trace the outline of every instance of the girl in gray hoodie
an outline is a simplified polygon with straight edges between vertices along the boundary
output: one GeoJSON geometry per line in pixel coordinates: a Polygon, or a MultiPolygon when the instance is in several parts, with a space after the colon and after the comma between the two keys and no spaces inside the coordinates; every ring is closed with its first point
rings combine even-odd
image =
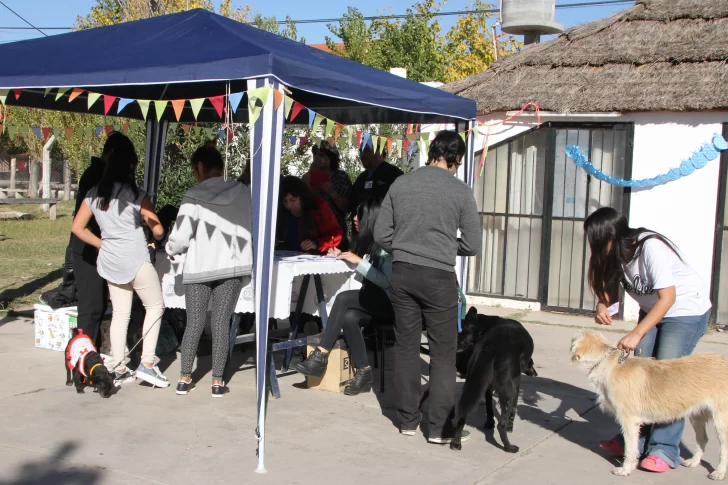
{"type": "Polygon", "coordinates": [[[213,354],[212,359],[212,397],[222,397],[226,390],[222,379],[229,345],[229,323],[242,288],[252,276],[251,197],[249,188],[234,180],[225,180],[223,176],[224,166],[222,157],[216,148],[204,146],[196,150],[191,159],[194,175],[199,184],[185,193],[176,222],[166,245],[166,251],[172,261],[177,255],[185,254],[183,277],[187,315],[187,325],[181,346],[181,373],[176,392],[180,395],[187,394],[191,387],[191,376],[194,360],[207,317],[208,306],[212,307],[213,354]]]}

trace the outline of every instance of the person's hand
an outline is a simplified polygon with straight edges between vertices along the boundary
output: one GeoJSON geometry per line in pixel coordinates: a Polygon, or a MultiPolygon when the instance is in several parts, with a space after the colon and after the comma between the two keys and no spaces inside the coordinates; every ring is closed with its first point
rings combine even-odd
{"type": "Polygon", "coordinates": [[[612,319],[608,309],[607,305],[603,303],[598,303],[596,311],[595,322],[600,325],[612,325],[612,319]]]}
{"type": "Polygon", "coordinates": [[[310,240],[304,240],[301,244],[300,246],[302,250],[306,251],[310,251],[318,248],[318,246],[314,241],[310,240]]]}
{"type": "Polygon", "coordinates": [[[327,181],[322,184],[321,188],[323,192],[329,195],[333,195],[333,187],[331,183],[327,181]]]}
{"type": "Polygon", "coordinates": [[[337,256],[338,259],[346,261],[353,264],[357,264],[357,266],[360,262],[361,264],[362,258],[354,253],[350,252],[343,252],[337,256]]]}
{"type": "Polygon", "coordinates": [[[618,349],[627,351],[628,352],[632,351],[638,346],[640,342],[642,337],[638,334],[636,332],[632,331],[618,342],[617,347],[618,349]]]}
{"type": "Polygon", "coordinates": [[[340,249],[336,248],[330,248],[327,253],[330,257],[331,256],[337,257],[342,253],[340,249]]]}

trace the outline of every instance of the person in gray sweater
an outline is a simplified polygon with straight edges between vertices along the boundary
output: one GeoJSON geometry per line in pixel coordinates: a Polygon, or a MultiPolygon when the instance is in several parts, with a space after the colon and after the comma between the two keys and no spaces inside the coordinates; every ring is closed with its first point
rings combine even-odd
{"type": "MultiPolygon", "coordinates": [[[[423,320],[430,345],[431,359],[429,421],[428,442],[442,444],[451,442],[454,432],[447,421],[453,408],[456,377],[455,361],[457,342],[458,283],[454,268],[457,256],[474,256],[481,247],[481,225],[472,190],[455,176],[465,153],[465,143],[456,132],[440,131],[429,148],[427,166],[398,178],[387,193],[375,227],[375,242],[393,257],[391,297],[395,315],[395,395],[400,432],[408,436],[414,435],[420,422],[419,402],[421,398],[419,349],[423,320]]],[[[463,440],[467,439],[469,433],[463,432],[463,440]]]]}

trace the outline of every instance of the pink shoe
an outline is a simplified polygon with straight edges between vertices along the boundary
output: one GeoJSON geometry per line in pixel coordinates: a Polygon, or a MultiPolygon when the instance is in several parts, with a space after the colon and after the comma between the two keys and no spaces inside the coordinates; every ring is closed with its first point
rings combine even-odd
{"type": "Polygon", "coordinates": [[[642,469],[653,472],[658,473],[662,473],[670,470],[671,468],[664,460],[660,458],[653,455],[650,455],[641,461],[640,465],[642,469]]]}
{"type": "Polygon", "coordinates": [[[624,448],[618,439],[615,438],[610,440],[605,441],[601,441],[599,445],[601,449],[605,450],[615,455],[620,456],[624,456],[624,448]]]}

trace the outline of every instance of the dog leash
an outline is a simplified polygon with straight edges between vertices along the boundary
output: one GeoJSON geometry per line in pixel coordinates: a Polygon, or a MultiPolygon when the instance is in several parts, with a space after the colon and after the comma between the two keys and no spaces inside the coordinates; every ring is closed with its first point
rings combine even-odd
{"type": "MultiPolygon", "coordinates": [[[[627,359],[628,358],[631,351],[626,351],[623,349],[621,349],[621,353],[619,358],[618,360],[618,364],[623,364],[627,359]]],[[[636,357],[640,355],[641,351],[635,348],[634,352],[634,356],[636,357]]]]}
{"type": "Polygon", "coordinates": [[[134,350],[144,339],[151,329],[156,325],[161,322],[162,318],[161,316],[157,321],[154,322],[146,332],[141,337],[134,345],[124,356],[121,361],[120,361],[110,370],[113,372],[124,363],[129,356],[134,350]]]}

